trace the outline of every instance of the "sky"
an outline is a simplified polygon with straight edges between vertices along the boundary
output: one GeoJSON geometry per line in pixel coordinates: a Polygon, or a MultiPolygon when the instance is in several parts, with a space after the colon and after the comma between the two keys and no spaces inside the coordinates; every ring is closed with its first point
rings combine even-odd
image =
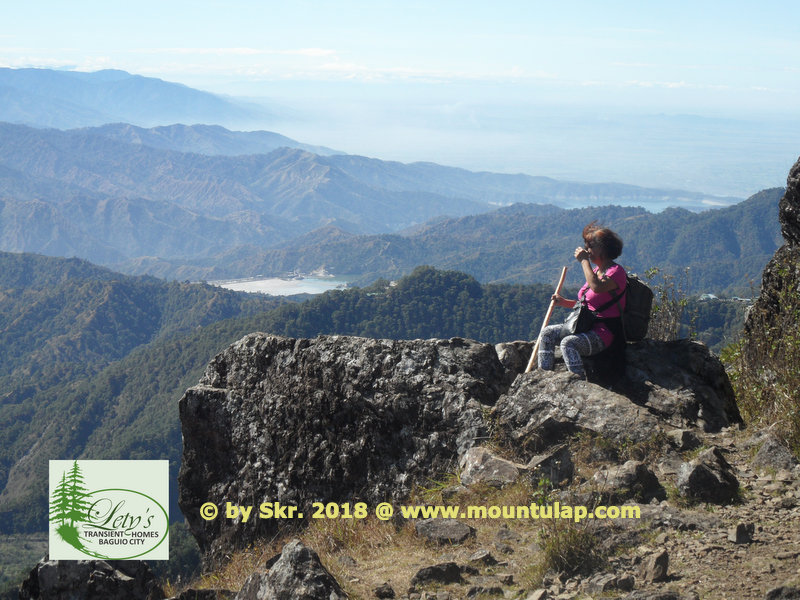
{"type": "MultiPolygon", "coordinates": [[[[559,163],[573,156],[566,146],[549,151],[545,145],[591,120],[587,140],[607,137],[609,122],[634,114],[648,120],[655,116],[698,115],[706,118],[744,120],[753,131],[791,129],[800,117],[800,3],[794,1],[568,1],[560,3],[534,1],[314,1],[121,1],[35,1],[5,3],[0,31],[0,66],[61,68],[88,71],[113,68],[176,82],[216,93],[271,102],[285,134],[350,151],[403,160],[439,159],[457,165],[506,171],[548,168],[548,174],[559,175],[559,163]],[[538,139],[540,160],[532,150],[518,160],[498,160],[499,153],[514,157],[538,139]]],[[[611,141],[612,153],[628,145],[638,126],[650,129],[649,121],[626,125],[624,140],[611,141]]],[[[775,173],[792,164],[788,138],[779,142],[782,159],[775,173]]],[[[597,141],[589,141],[591,156],[602,150],[597,141]]]]}

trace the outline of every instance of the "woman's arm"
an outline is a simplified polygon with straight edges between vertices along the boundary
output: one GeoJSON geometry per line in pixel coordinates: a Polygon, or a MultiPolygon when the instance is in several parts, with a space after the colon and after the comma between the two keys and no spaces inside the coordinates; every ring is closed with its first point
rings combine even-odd
{"type": "Polygon", "coordinates": [[[577,248],[575,251],[575,258],[580,262],[584,276],[589,287],[594,293],[600,293],[611,292],[619,288],[618,284],[612,279],[606,276],[602,278],[598,277],[597,273],[592,269],[588,253],[584,248],[577,248]]]}

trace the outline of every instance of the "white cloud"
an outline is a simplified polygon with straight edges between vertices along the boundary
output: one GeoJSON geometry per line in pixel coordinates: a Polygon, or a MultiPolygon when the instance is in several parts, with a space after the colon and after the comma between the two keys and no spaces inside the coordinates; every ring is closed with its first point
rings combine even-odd
{"type": "Polygon", "coordinates": [[[150,54],[207,55],[230,56],[259,56],[282,55],[316,57],[335,56],[337,51],[330,49],[318,48],[276,49],[241,47],[214,47],[210,48],[194,47],[173,47],[171,48],[146,48],[135,51],[144,54],[150,54]]]}

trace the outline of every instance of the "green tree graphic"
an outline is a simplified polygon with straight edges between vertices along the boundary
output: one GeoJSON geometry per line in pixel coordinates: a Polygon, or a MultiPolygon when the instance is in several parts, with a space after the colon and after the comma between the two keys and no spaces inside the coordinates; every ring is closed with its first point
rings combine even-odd
{"type": "Polygon", "coordinates": [[[87,519],[87,512],[89,508],[89,504],[86,500],[89,491],[84,486],[83,478],[76,460],[72,466],[66,479],[67,486],[68,506],[67,516],[70,520],[70,523],[73,527],[76,521],[83,521],[87,519]]]}
{"type": "Polygon", "coordinates": [[[49,517],[51,522],[59,521],[63,525],[69,517],[69,500],[65,471],[62,475],[62,479],[54,491],[51,500],[49,517]]]}
{"type": "Polygon", "coordinates": [[[88,550],[81,541],[79,531],[75,523],[87,520],[87,512],[90,506],[87,500],[88,491],[84,484],[83,476],[76,460],[73,466],[62,474],[62,479],[53,492],[51,500],[50,515],[51,523],[61,522],[56,528],[56,532],[62,540],[84,553],[103,558],[107,557],[88,550]]]}

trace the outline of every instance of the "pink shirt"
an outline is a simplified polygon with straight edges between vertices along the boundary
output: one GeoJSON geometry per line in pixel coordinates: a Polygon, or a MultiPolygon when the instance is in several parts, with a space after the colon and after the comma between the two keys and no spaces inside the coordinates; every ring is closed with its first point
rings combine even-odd
{"type": "MultiPolygon", "coordinates": [[[[600,293],[595,293],[589,288],[588,283],[583,286],[579,292],[578,297],[584,297],[586,303],[590,309],[596,310],[620,294],[625,288],[627,284],[627,276],[625,271],[620,265],[613,263],[604,274],[609,278],[615,281],[618,287],[610,292],[600,293]]],[[[613,340],[614,336],[608,327],[603,322],[599,322],[594,325],[592,329],[603,341],[608,348],[613,340]]],[[[626,296],[623,295],[619,303],[614,303],[607,309],[601,313],[597,313],[599,317],[617,317],[621,316],[620,309],[624,309],[626,302],[626,296]]],[[[593,270],[597,273],[598,267],[595,266],[593,270]]]]}

